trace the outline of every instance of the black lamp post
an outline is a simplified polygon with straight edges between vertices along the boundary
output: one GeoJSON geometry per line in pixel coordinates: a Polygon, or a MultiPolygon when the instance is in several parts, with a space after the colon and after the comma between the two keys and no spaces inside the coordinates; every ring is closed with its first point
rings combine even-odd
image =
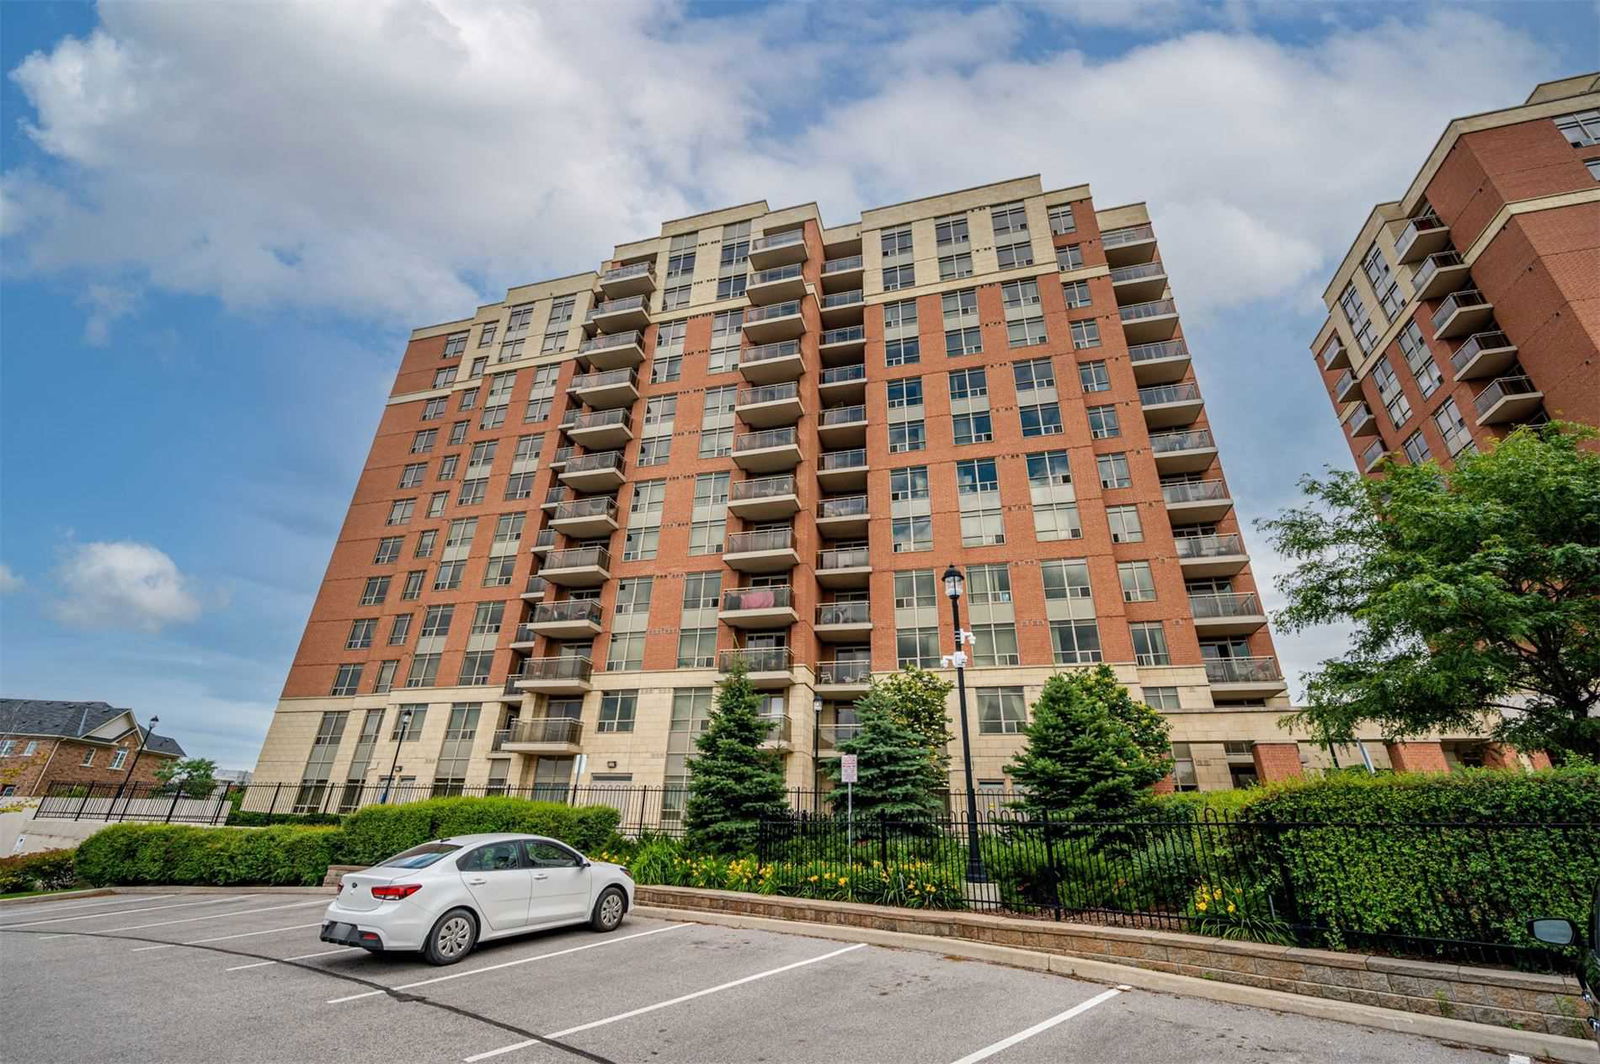
{"type": "MultiPolygon", "coordinates": [[[[159,717],[152,715],[148,726],[140,733],[140,741],[132,761],[127,770],[111,803],[112,810],[116,802],[127,788],[132,779],[140,758],[153,731],[154,727],[159,721],[159,717]]],[[[131,807],[132,796],[130,793],[129,802],[131,807]]]]}
{"type": "Polygon", "coordinates": [[[397,724],[395,749],[387,784],[381,804],[387,804],[395,788],[399,754],[401,745],[405,741],[409,728],[409,724],[413,710],[408,707],[403,707],[400,711],[397,724]]]}
{"type": "Polygon", "coordinates": [[[979,841],[976,795],[973,776],[964,670],[966,661],[964,633],[960,622],[959,601],[964,585],[964,576],[952,563],[943,574],[945,591],[951,602],[955,649],[950,659],[956,672],[966,796],[967,828],[969,853],[966,878],[969,883],[988,883],[988,877],[983,863],[979,841]]]}
{"type": "Polygon", "coordinates": [[[813,701],[813,776],[812,799],[813,812],[817,812],[820,807],[820,745],[821,727],[820,720],[824,707],[824,699],[819,695],[815,695],[813,701]]]}

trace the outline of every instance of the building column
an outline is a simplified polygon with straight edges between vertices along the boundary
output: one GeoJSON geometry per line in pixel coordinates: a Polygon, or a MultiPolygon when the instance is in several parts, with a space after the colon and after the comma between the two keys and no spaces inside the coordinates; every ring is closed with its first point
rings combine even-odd
{"type": "Polygon", "coordinates": [[[1448,767],[1441,742],[1436,741],[1404,741],[1385,743],[1393,770],[1397,772],[1414,772],[1447,773],[1448,767]]]}
{"type": "Polygon", "coordinates": [[[1165,795],[1175,793],[1175,783],[1174,774],[1170,772],[1152,785],[1152,792],[1157,795],[1165,795]]]}
{"type": "Polygon", "coordinates": [[[1298,778],[1303,774],[1297,742],[1255,742],[1252,746],[1252,755],[1258,780],[1263,783],[1285,779],[1298,778]]]}
{"type": "Polygon", "coordinates": [[[1490,743],[1484,749],[1484,767],[1511,770],[1523,770],[1530,767],[1535,770],[1551,768],[1551,764],[1547,754],[1542,751],[1520,751],[1506,744],[1490,743]]]}

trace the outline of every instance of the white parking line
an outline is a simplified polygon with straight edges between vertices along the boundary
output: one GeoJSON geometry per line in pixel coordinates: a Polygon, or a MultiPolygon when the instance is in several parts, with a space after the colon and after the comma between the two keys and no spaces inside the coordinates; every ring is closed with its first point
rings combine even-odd
{"type": "Polygon", "coordinates": [[[974,1052],[958,1060],[954,1064],[974,1064],[1037,1035],[1106,1001],[1132,988],[1125,984],[1103,992],[1033,1026],[974,1052]]]}
{"type": "MultiPolygon", "coordinates": [[[[599,941],[588,944],[443,976],[390,988],[390,990],[407,990],[499,970],[537,961],[566,955],[616,943],[658,934],[691,926],[687,924],[675,924],[624,936],[609,936],[599,941]]],[[[325,1003],[334,1004],[380,995],[386,992],[379,990],[330,999],[325,1003]]]]}
{"type": "MultiPolygon", "coordinates": [[[[130,904],[158,900],[171,897],[173,895],[147,895],[129,896],[120,896],[99,898],[94,900],[71,903],[50,902],[46,903],[31,903],[25,906],[16,906],[19,912],[23,909],[52,914],[77,909],[117,904],[130,904]]],[[[0,924],[0,927],[16,925],[0,924]]]]}
{"type": "Polygon", "coordinates": [[[175,920],[162,921],[105,929],[97,929],[94,933],[98,934],[133,930],[154,927],[227,918],[318,905],[326,907],[328,899],[321,898],[312,901],[250,909],[175,920]]]}
{"type": "Polygon", "coordinates": [[[305,925],[297,925],[250,932],[219,936],[197,940],[190,940],[185,942],[146,946],[133,949],[129,952],[141,952],[174,948],[181,946],[202,944],[285,932],[320,927],[320,923],[305,925]]]}
{"type": "MultiPolygon", "coordinates": [[[[864,947],[867,943],[857,943],[820,956],[792,963],[688,994],[552,1033],[547,1038],[560,1038],[682,1003],[833,958],[864,947]]],[[[536,1040],[527,1040],[464,1058],[465,1063],[469,1064],[538,1044],[536,1040]]]]}
{"type": "Polygon", "coordinates": [[[230,972],[250,969],[292,961],[310,959],[348,952],[357,947],[343,947],[338,949],[315,953],[293,956],[279,960],[271,960],[230,967],[223,970],[230,972]]]}
{"type": "Polygon", "coordinates": [[[138,909],[118,910],[112,912],[84,914],[70,917],[60,917],[51,919],[5,924],[5,928],[16,928],[113,916],[129,915],[133,913],[190,907],[240,901],[255,896],[246,894],[195,902],[188,902],[170,905],[152,906],[138,909]]]}

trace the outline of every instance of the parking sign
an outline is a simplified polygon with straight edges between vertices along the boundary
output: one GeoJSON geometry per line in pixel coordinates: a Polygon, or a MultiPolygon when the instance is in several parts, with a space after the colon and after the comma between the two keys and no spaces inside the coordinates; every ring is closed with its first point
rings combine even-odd
{"type": "Polygon", "coordinates": [[[841,782],[853,784],[858,778],[858,755],[844,753],[841,757],[841,782]]]}

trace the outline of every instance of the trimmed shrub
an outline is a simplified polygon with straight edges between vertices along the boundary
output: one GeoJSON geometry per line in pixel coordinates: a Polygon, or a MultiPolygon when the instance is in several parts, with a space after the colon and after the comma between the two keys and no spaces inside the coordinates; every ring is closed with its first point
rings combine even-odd
{"type": "Polygon", "coordinates": [[[78,876],[91,885],[175,884],[180,885],[319,885],[335,857],[341,833],[334,828],[278,826],[260,829],[206,828],[159,824],[121,824],[108,827],[87,838],[75,851],[78,876]]]}
{"type": "Polygon", "coordinates": [[[77,884],[78,878],[74,865],[74,850],[58,849],[43,852],[0,858],[0,894],[7,894],[65,889],[77,884]]]}
{"type": "Polygon", "coordinates": [[[227,815],[226,822],[227,826],[250,827],[260,827],[284,824],[307,826],[336,826],[342,824],[344,818],[341,814],[321,813],[270,813],[240,810],[236,805],[227,815]]]}
{"type": "Polygon", "coordinates": [[[577,806],[507,797],[455,797],[392,805],[368,806],[346,817],[338,864],[372,864],[418,844],[437,838],[488,832],[516,832],[554,837],[584,852],[602,849],[613,839],[621,814],[611,806],[577,806]]]}

